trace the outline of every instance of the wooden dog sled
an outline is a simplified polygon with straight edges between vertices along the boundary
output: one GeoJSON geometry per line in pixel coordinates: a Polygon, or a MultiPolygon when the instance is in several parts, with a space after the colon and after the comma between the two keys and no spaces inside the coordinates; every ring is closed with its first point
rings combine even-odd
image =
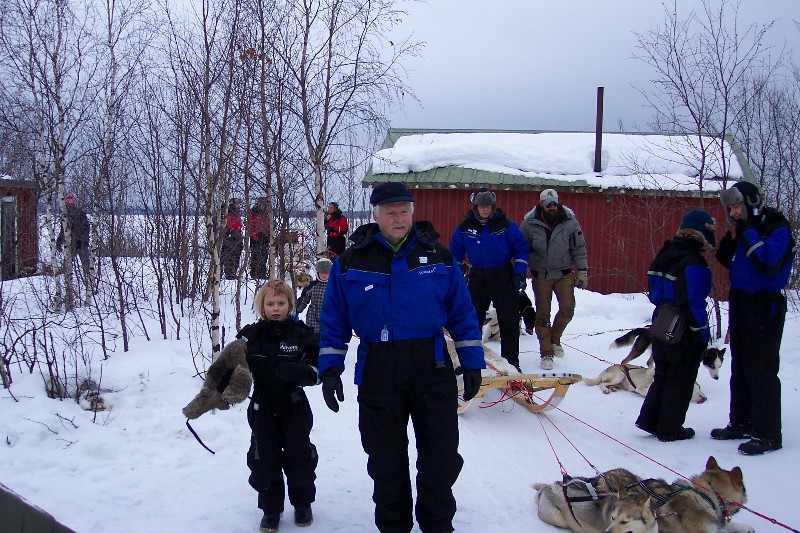
{"type": "MultiPolygon", "coordinates": [[[[502,391],[519,404],[530,411],[536,413],[554,408],[558,405],[567,393],[569,386],[582,380],[582,376],[578,374],[562,373],[522,374],[491,349],[484,345],[484,354],[487,368],[482,371],[482,380],[480,390],[474,398],[467,402],[460,401],[458,413],[462,413],[473,403],[479,403],[490,389],[497,389],[502,391]],[[548,398],[543,399],[539,393],[545,391],[551,391],[548,398]]],[[[448,350],[455,367],[459,366],[453,342],[448,337],[447,342],[448,350]]],[[[463,396],[463,381],[459,378],[459,394],[463,396]]]]}

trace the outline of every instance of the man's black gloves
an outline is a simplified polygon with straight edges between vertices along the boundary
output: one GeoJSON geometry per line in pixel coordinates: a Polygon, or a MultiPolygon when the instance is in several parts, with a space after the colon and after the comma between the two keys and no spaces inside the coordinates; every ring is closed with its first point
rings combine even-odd
{"type": "Polygon", "coordinates": [[[737,242],[733,237],[731,231],[727,231],[719,243],[715,256],[719,263],[726,268],[729,268],[732,260],[736,252],[737,242]]]}
{"type": "Polygon", "coordinates": [[[512,279],[511,284],[509,288],[511,292],[519,293],[526,289],[526,279],[524,275],[520,274],[515,274],[512,279]]]}
{"type": "Polygon", "coordinates": [[[463,382],[464,386],[463,393],[463,397],[464,401],[468,401],[476,396],[480,389],[482,377],[481,376],[481,369],[465,370],[463,372],[463,382]]]}
{"type": "Polygon", "coordinates": [[[283,381],[294,384],[301,387],[315,385],[317,382],[317,373],[315,369],[309,365],[298,363],[280,363],[276,368],[276,374],[277,378],[283,381]]]}
{"type": "Polygon", "coordinates": [[[341,370],[337,367],[331,367],[325,371],[321,378],[322,380],[322,390],[324,400],[329,409],[335,412],[339,412],[339,402],[344,401],[343,386],[340,376],[341,370]]]}
{"type": "Polygon", "coordinates": [[[740,219],[736,221],[735,226],[736,234],[737,236],[741,236],[751,225],[746,221],[742,219],[740,219]]]}

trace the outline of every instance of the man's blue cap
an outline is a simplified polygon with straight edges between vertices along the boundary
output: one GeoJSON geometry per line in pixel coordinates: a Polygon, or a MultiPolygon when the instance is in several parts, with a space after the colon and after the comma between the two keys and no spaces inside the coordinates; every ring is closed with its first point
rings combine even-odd
{"type": "Polygon", "coordinates": [[[404,184],[399,182],[385,182],[374,187],[370,197],[370,202],[372,206],[397,202],[416,202],[404,184]]]}

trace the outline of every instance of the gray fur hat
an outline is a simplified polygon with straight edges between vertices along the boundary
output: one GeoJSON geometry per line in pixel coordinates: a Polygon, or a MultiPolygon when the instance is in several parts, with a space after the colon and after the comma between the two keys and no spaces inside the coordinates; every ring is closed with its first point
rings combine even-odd
{"type": "Polygon", "coordinates": [[[478,206],[492,206],[496,205],[496,196],[494,192],[487,188],[483,187],[471,194],[470,199],[473,205],[478,206]]]}
{"type": "Polygon", "coordinates": [[[727,189],[720,192],[720,200],[726,211],[726,218],[730,224],[736,223],[730,216],[729,211],[730,206],[737,203],[743,203],[745,207],[745,212],[744,217],[745,221],[749,220],[755,220],[760,216],[763,205],[764,198],[763,194],[758,186],[752,183],[745,181],[739,181],[727,189]]]}
{"type": "Polygon", "coordinates": [[[246,399],[252,385],[252,379],[246,359],[247,346],[244,341],[238,339],[226,345],[219,357],[209,368],[201,390],[189,404],[181,410],[188,419],[195,419],[212,409],[227,410],[231,405],[239,403],[246,399]]]}
{"type": "Polygon", "coordinates": [[[318,274],[323,274],[330,273],[333,264],[331,260],[326,258],[321,258],[315,262],[315,269],[318,274]]]}

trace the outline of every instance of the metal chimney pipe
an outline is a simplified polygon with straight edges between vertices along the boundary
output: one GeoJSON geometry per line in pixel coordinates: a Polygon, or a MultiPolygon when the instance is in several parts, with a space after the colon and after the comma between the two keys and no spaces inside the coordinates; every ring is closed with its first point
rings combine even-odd
{"type": "Polygon", "coordinates": [[[596,144],[595,149],[594,172],[598,174],[601,170],[602,136],[603,126],[603,107],[604,87],[597,87],[597,100],[596,123],[596,144]]]}

